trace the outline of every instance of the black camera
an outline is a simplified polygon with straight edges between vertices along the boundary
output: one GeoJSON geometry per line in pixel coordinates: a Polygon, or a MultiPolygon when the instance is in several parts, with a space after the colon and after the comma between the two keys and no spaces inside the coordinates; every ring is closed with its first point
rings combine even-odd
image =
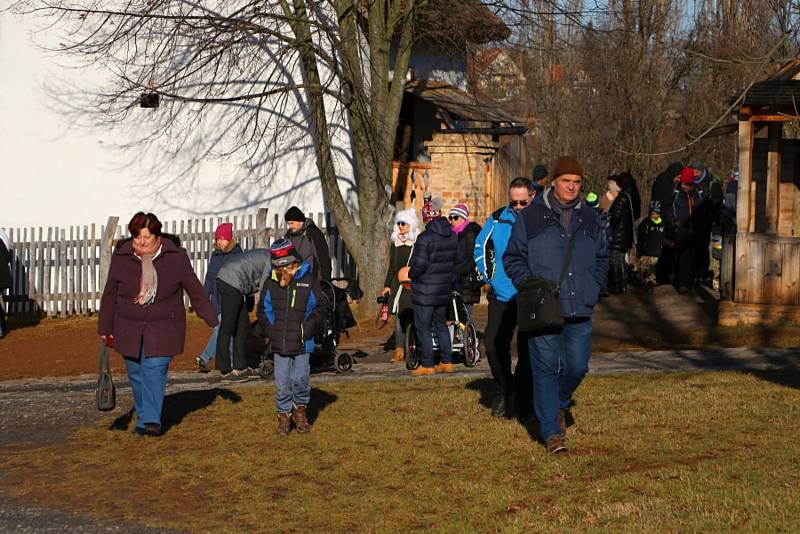
{"type": "Polygon", "coordinates": [[[388,304],[389,302],[389,295],[387,294],[385,295],[381,295],[376,298],[376,302],[380,304],[388,304]]]}

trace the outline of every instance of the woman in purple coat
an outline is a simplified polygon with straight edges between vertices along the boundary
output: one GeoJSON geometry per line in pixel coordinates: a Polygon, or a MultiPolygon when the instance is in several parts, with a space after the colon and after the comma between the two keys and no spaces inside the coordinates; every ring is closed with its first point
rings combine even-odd
{"type": "Polygon", "coordinates": [[[183,298],[184,289],[189,296],[192,306],[211,328],[219,324],[215,309],[194,272],[187,254],[174,236],[162,235],[162,224],[154,214],[139,212],[134,215],[128,226],[132,238],[120,241],[113,254],[100,306],[98,332],[107,346],[112,347],[123,355],[133,393],[137,417],[136,432],[142,435],[161,436],[161,415],[169,365],[173,356],[183,352],[186,326],[183,298]]]}

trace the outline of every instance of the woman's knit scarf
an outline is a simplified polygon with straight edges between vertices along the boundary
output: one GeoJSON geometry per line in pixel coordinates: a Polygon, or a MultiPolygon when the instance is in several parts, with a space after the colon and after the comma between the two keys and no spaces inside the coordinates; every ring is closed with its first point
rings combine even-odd
{"type": "Polygon", "coordinates": [[[454,227],[452,227],[452,231],[456,234],[459,234],[466,228],[470,221],[468,220],[464,220],[464,221],[460,223],[454,227]]]}
{"type": "Polygon", "coordinates": [[[134,240],[133,250],[140,259],[142,264],[142,273],[140,283],[140,290],[134,300],[135,303],[145,306],[152,304],[154,302],[157,291],[157,274],[153,264],[154,257],[161,247],[161,237],[159,236],[154,240],[150,246],[138,247],[134,240]]]}

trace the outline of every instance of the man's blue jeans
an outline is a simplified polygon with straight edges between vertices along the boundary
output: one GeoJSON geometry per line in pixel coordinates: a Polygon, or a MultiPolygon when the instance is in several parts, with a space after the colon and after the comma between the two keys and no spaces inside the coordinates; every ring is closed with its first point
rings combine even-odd
{"type": "Polygon", "coordinates": [[[560,409],[567,409],[571,404],[573,394],[588,371],[588,363],[590,356],[590,341],[592,329],[591,318],[572,320],[568,319],[561,333],[550,335],[530,336],[529,345],[533,379],[534,407],[536,416],[540,424],[541,434],[545,441],[552,435],[560,435],[559,416],[560,409]]]}
{"type": "MultiPolygon", "coordinates": [[[[199,356],[207,365],[216,355],[216,348],[219,329],[219,324],[213,328],[209,339],[203,351],[199,356]]],[[[231,355],[233,354],[234,348],[234,340],[232,337],[229,350],[231,355]]],[[[221,320],[221,316],[219,313],[217,319],[221,320]]],[[[232,357],[231,359],[231,366],[232,364],[232,357]]]]}
{"type": "Polygon", "coordinates": [[[430,369],[434,366],[432,329],[436,330],[441,358],[441,363],[452,363],[452,345],[449,330],[446,324],[446,306],[426,306],[414,305],[414,320],[417,339],[421,353],[421,365],[430,369]]]}
{"type": "Polygon", "coordinates": [[[310,400],[311,389],[309,380],[310,370],[310,354],[306,353],[293,356],[285,356],[274,353],[274,378],[277,389],[275,399],[278,413],[291,413],[293,406],[307,406],[310,400]]]}
{"type": "Polygon", "coordinates": [[[124,357],[129,381],[132,389],[137,420],[136,427],[142,429],[146,423],[152,423],[160,425],[165,391],[168,377],[168,368],[173,356],[165,356],[145,357],[142,349],[139,358],[124,357]]]}

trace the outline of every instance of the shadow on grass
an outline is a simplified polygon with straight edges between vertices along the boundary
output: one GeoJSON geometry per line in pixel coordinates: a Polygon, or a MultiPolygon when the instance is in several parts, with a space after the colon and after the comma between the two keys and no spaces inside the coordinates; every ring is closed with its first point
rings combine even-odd
{"type": "Polygon", "coordinates": [[[321,412],[338,400],[338,396],[332,393],[313,387],[312,386],[311,395],[311,400],[307,408],[307,416],[311,425],[315,422],[321,412]]]}
{"type": "MultiPolygon", "coordinates": [[[[513,419],[522,426],[528,433],[532,441],[542,443],[542,438],[540,433],[539,424],[533,415],[532,396],[532,390],[521,399],[517,396],[516,401],[515,412],[519,415],[513,419]]],[[[479,403],[488,410],[490,410],[494,396],[498,389],[493,379],[489,378],[482,378],[471,381],[465,385],[466,389],[479,392],[479,403]]],[[[570,413],[568,419],[568,427],[575,423],[570,413]]]]}
{"type": "MultiPolygon", "coordinates": [[[[165,396],[162,417],[162,430],[165,434],[171,428],[181,423],[184,418],[191,413],[206,408],[212,404],[219,398],[238,404],[242,399],[239,394],[227,389],[214,389],[207,390],[183,391],[165,396]]],[[[132,407],[128,412],[116,418],[110,425],[109,430],[128,430],[135,411],[132,407]]]]}
{"type": "Polygon", "coordinates": [[[782,370],[749,370],[747,373],[766,381],[776,384],[795,389],[800,389],[800,370],[796,369],[784,369],[782,370]]]}

